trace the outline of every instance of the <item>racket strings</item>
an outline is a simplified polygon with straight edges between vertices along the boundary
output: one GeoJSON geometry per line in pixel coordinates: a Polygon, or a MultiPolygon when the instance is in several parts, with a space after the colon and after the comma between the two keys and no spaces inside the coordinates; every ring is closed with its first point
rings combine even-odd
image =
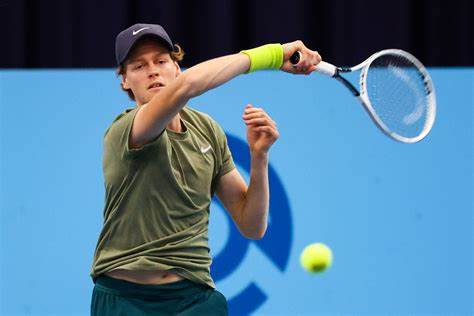
{"type": "Polygon", "coordinates": [[[384,126],[382,126],[388,133],[395,133],[403,137],[410,138],[414,138],[423,133],[425,129],[429,128],[428,119],[431,107],[429,93],[425,86],[425,79],[423,74],[414,63],[404,56],[393,54],[386,54],[378,57],[372,61],[367,72],[366,81],[366,89],[369,100],[375,113],[384,126]]]}

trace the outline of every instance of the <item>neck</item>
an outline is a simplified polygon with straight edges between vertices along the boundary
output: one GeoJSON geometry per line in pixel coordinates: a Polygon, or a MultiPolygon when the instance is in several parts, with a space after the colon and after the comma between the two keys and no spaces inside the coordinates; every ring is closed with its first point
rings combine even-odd
{"type": "Polygon", "coordinates": [[[175,132],[183,132],[184,130],[183,125],[182,127],[179,113],[167,124],[166,128],[175,132]]]}

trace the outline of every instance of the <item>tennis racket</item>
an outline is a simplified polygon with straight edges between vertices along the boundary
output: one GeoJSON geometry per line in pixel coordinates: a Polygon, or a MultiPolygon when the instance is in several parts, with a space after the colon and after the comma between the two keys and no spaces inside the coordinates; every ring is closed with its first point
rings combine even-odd
{"type": "MultiPolygon", "coordinates": [[[[388,136],[394,140],[406,143],[414,143],[423,139],[430,131],[434,123],[436,114],[436,98],[433,83],[427,71],[420,61],[410,54],[402,50],[394,49],[388,49],[377,52],[361,63],[351,68],[337,67],[329,63],[322,61],[317,65],[316,72],[335,78],[350,90],[353,95],[357,97],[377,127],[388,136]],[[360,71],[359,88],[355,86],[340,74],[360,71]]],[[[301,54],[298,50],[289,58],[295,68],[301,58],[301,54]]]]}

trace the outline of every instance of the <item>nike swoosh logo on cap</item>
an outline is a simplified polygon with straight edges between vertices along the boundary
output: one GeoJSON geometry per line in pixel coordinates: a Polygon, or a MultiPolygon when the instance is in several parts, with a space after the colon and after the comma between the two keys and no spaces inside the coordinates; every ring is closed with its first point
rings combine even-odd
{"type": "Polygon", "coordinates": [[[142,31],[151,28],[149,27],[143,27],[143,28],[136,30],[133,31],[132,34],[135,35],[142,31]]]}

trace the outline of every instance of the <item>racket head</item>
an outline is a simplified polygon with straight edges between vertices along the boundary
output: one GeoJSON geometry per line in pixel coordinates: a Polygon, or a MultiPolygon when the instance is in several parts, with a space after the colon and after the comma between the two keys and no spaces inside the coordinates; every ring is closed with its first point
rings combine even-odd
{"type": "Polygon", "coordinates": [[[429,74],[421,62],[409,53],[398,49],[388,49],[376,53],[355,68],[362,68],[360,79],[360,100],[375,123],[385,134],[395,140],[406,143],[414,143],[423,139],[430,131],[434,123],[436,114],[436,100],[434,86],[429,74]]]}

